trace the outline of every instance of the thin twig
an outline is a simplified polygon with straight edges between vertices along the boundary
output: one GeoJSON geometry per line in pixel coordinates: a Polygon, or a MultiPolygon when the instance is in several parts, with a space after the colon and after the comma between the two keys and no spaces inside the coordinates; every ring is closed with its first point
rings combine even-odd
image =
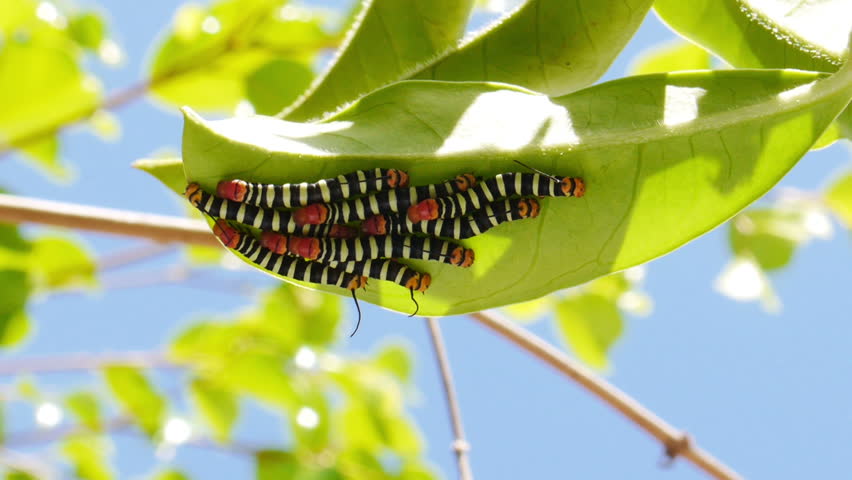
{"type": "Polygon", "coordinates": [[[588,369],[574,361],[557,348],[525,330],[491,312],[477,312],[468,315],[472,318],[556,369],[618,411],[662,443],[667,456],[672,459],[680,456],[685,458],[714,478],[728,480],[741,479],[738,474],[698,446],[689,436],[670,425],[632,398],[588,369]]]}
{"type": "Polygon", "coordinates": [[[450,414],[452,430],[455,438],[452,447],[456,455],[460,480],[474,480],[468,457],[470,446],[464,434],[460,409],[457,399],[448,357],[441,333],[438,321],[434,318],[425,318],[430,335],[439,369],[450,414]]]}
{"type": "Polygon", "coordinates": [[[162,369],[181,368],[181,366],[168,359],[165,353],[156,351],[139,351],[133,352],[98,353],[99,354],[80,353],[33,357],[27,357],[4,360],[0,361],[0,376],[27,374],[57,373],[73,371],[87,371],[96,370],[108,365],[119,364],[147,368],[158,368],[162,369]]]}
{"type": "Polygon", "coordinates": [[[122,210],[110,209],[17,196],[0,194],[0,222],[19,223],[36,223],[146,238],[159,242],[177,242],[209,246],[219,246],[220,244],[203,221],[122,210]]]}
{"type": "Polygon", "coordinates": [[[21,447],[50,443],[60,441],[71,436],[82,433],[112,433],[132,426],[133,422],[131,418],[126,416],[120,416],[108,420],[102,424],[99,431],[95,431],[86,426],[81,424],[71,425],[59,425],[52,428],[17,432],[9,432],[6,437],[4,444],[8,446],[21,447]]]}
{"type": "Polygon", "coordinates": [[[132,247],[125,250],[104,255],[98,259],[98,270],[102,272],[119,268],[134,264],[143,260],[147,260],[164,254],[170,252],[174,249],[173,245],[149,242],[145,244],[132,247]]]}

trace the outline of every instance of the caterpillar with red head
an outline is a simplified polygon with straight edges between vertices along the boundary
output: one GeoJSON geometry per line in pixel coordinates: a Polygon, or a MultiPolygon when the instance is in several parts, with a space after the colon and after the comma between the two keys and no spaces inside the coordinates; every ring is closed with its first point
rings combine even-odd
{"type": "Polygon", "coordinates": [[[407,187],[409,179],[407,173],[401,170],[376,168],[371,170],[361,170],[318,181],[313,183],[271,184],[253,183],[237,179],[220,181],[217,187],[217,196],[228,200],[266,208],[289,208],[303,206],[315,203],[328,203],[339,202],[351,197],[401,187],[407,187]]]}
{"type": "Polygon", "coordinates": [[[412,222],[419,222],[441,218],[446,219],[464,216],[482,208],[488,203],[504,197],[519,196],[558,197],[565,196],[582,197],[585,192],[585,185],[582,179],[577,177],[564,177],[560,178],[540,173],[525,173],[511,172],[498,175],[488,179],[467,190],[445,198],[432,198],[424,200],[408,208],[407,217],[412,222]]]}
{"type": "Polygon", "coordinates": [[[438,261],[465,268],[474,263],[474,251],[458,244],[438,239],[414,236],[390,235],[353,238],[316,238],[292,236],[274,232],[263,232],[260,241],[263,246],[278,254],[288,253],[300,257],[325,263],[338,262],[360,261],[383,258],[401,258],[438,261]]]}
{"type": "Polygon", "coordinates": [[[464,239],[479,235],[503,223],[518,220],[537,217],[541,207],[535,198],[517,198],[499,201],[487,204],[480,209],[468,216],[451,219],[439,219],[413,222],[403,213],[378,215],[365,220],[361,226],[361,232],[370,235],[385,235],[389,234],[400,235],[415,233],[422,233],[444,238],[464,239]]]}
{"type": "Polygon", "coordinates": [[[355,229],[342,225],[297,225],[290,212],[268,209],[220,198],[203,191],[197,183],[190,183],[187,187],[184,194],[191,204],[203,212],[213,217],[230,220],[262,230],[293,233],[303,236],[324,236],[342,238],[354,237],[357,233],[355,229]]]}
{"type": "Polygon", "coordinates": [[[372,216],[392,212],[400,212],[425,199],[448,196],[466,191],[476,184],[476,177],[472,174],[463,174],[443,183],[392,189],[383,191],[360,198],[351,199],[336,203],[318,203],[306,206],[294,211],[293,217],[298,225],[306,225],[347,223],[364,220],[372,216]]]}

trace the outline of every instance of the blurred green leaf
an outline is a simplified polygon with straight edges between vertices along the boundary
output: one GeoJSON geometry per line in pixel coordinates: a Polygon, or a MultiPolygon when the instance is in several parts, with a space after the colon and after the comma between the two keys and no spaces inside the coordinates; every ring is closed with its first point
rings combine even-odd
{"type": "Polygon", "coordinates": [[[15,345],[24,339],[29,330],[29,323],[25,310],[26,303],[31,291],[30,281],[26,272],[17,270],[0,270],[0,284],[3,292],[0,296],[0,346],[7,347],[15,345]]]}
{"type": "Polygon", "coordinates": [[[216,440],[222,443],[228,442],[232,428],[239,414],[239,404],[238,399],[232,392],[219,387],[209,381],[195,378],[190,384],[190,391],[192,398],[206,422],[212,429],[216,440]]]}
{"type": "Polygon", "coordinates": [[[29,473],[18,470],[10,470],[5,473],[4,478],[6,480],[40,480],[35,476],[34,476],[29,473]]]}
{"type": "Polygon", "coordinates": [[[301,468],[299,462],[292,453],[276,450],[264,450],[256,453],[255,457],[256,465],[256,473],[255,478],[258,480],[298,479],[301,468]]]}
{"type": "Polygon", "coordinates": [[[314,76],[313,71],[303,63],[282,59],[276,59],[267,63],[248,76],[246,80],[246,91],[247,97],[258,114],[273,115],[279,112],[285,107],[297,99],[300,94],[309,86],[314,76]]]}
{"type": "Polygon", "coordinates": [[[109,480],[113,478],[113,474],[106,458],[106,454],[111,446],[102,438],[90,435],[75,435],[66,438],[62,445],[62,451],[74,467],[74,474],[78,479],[93,480],[109,480]]]}
{"type": "Polygon", "coordinates": [[[88,121],[88,125],[97,136],[103,140],[108,141],[116,141],[121,135],[121,124],[116,115],[106,110],[101,109],[93,113],[88,121]]]}
{"type": "Polygon", "coordinates": [[[93,49],[97,49],[105,38],[107,29],[104,21],[101,16],[93,12],[89,11],[78,14],[71,17],[68,24],[68,30],[73,39],[84,48],[93,49]]]}
{"type": "Polygon", "coordinates": [[[580,360],[597,369],[605,369],[608,365],[607,352],[623,333],[623,320],[614,300],[596,294],[588,293],[563,299],[556,305],[557,323],[563,339],[580,360]]]}
{"type": "Polygon", "coordinates": [[[32,278],[35,286],[45,289],[54,289],[81,286],[92,287],[97,285],[96,273],[97,269],[96,261],[79,242],[64,237],[42,236],[33,241],[33,247],[30,257],[32,278]]]}
{"type": "Polygon", "coordinates": [[[531,323],[537,320],[541,317],[549,312],[552,302],[551,296],[546,295],[539,298],[525,302],[521,302],[503,307],[503,311],[513,319],[522,323],[531,323]]]}
{"type": "Polygon", "coordinates": [[[261,310],[251,318],[262,326],[263,330],[285,345],[291,354],[303,345],[324,346],[329,344],[334,340],[337,327],[341,319],[340,302],[339,298],[313,291],[284,284],[272,290],[264,296],[261,302],[261,310]]]}
{"type": "Polygon", "coordinates": [[[102,427],[100,405],[97,396],[90,392],[86,391],[79,391],[65,396],[65,405],[79,420],[82,425],[93,431],[100,431],[102,427]]]}
{"type": "Polygon", "coordinates": [[[829,186],[824,194],[825,202],[840,219],[847,229],[852,229],[852,174],[846,173],[837,179],[829,186]]]}
{"type": "Polygon", "coordinates": [[[590,85],[603,75],[642,22],[651,6],[653,0],[581,0],[570,2],[562,0],[527,0],[493,28],[483,30],[471,40],[465,42],[455,51],[422,69],[411,78],[437,80],[502,82],[517,85],[553,96],[566,94],[590,85]]]}
{"type": "Polygon", "coordinates": [[[184,248],[189,262],[196,265],[215,264],[221,264],[225,252],[222,248],[216,247],[211,247],[192,245],[184,248]]]}
{"type": "Polygon", "coordinates": [[[252,396],[272,406],[288,411],[292,411],[298,406],[297,395],[292,384],[292,380],[284,370],[284,363],[280,357],[272,355],[252,354],[246,354],[234,357],[217,372],[215,377],[216,381],[232,390],[252,396]]]}
{"type": "Polygon", "coordinates": [[[304,96],[282,114],[290,121],[303,121],[321,116],[372,91],[407,77],[426,63],[452,49],[463,34],[472,6],[472,0],[411,0],[404,2],[396,0],[376,0],[362,3],[364,10],[359,16],[340,52],[326,71],[304,96]]]}
{"type": "Polygon", "coordinates": [[[158,473],[151,479],[153,480],[190,480],[190,477],[179,471],[170,469],[169,470],[165,470],[158,473]]]}
{"type": "Polygon", "coordinates": [[[622,272],[620,272],[599,278],[583,286],[584,291],[593,293],[610,301],[615,302],[626,292],[631,289],[631,285],[622,272]]]}
{"type": "MultiPolygon", "coordinates": [[[[800,205],[789,204],[771,208],[752,209],[738,215],[731,223],[729,238],[733,252],[740,257],[752,258],[766,272],[786,266],[791,259],[797,245],[801,244],[820,233],[810,231],[820,227],[808,224],[814,221],[813,216],[821,214],[812,207],[804,204],[800,205]]],[[[825,224],[830,221],[826,217],[825,224]]]]}
{"type": "Polygon", "coordinates": [[[323,391],[324,383],[318,380],[312,386],[300,392],[298,402],[301,406],[294,412],[295,416],[291,428],[295,435],[295,446],[299,452],[307,452],[311,454],[318,454],[330,448],[331,428],[331,411],[328,400],[323,391]]]}
{"type": "Polygon", "coordinates": [[[682,70],[697,70],[710,69],[712,65],[711,56],[706,50],[690,42],[678,39],[674,42],[657,46],[639,55],[628,70],[630,75],[636,75],[656,73],[664,73],[682,70]]]}
{"type": "Polygon", "coordinates": [[[130,414],[143,431],[150,437],[154,437],[163,423],[167,410],[166,400],[158,393],[139,369],[127,366],[109,366],[103,370],[105,381],[113,395],[126,412],[130,414]]]}
{"type": "Polygon", "coordinates": [[[183,169],[183,165],[180,157],[172,156],[162,158],[145,158],[137,160],[132,164],[133,167],[146,172],[155,177],[173,191],[181,193],[185,190],[186,182],[183,169]]]}
{"type": "Polygon", "coordinates": [[[379,368],[393,375],[400,381],[404,383],[410,382],[413,369],[412,359],[410,353],[404,346],[396,344],[391,344],[383,347],[375,356],[373,362],[379,368]]]}

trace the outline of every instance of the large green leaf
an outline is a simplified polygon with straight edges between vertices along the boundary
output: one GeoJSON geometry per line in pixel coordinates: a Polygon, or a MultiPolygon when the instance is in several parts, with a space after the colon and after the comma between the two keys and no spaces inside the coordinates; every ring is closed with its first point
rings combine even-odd
{"type": "Polygon", "coordinates": [[[557,324],[564,340],[581,360],[598,369],[603,369],[608,366],[607,353],[617,339],[621,336],[623,329],[623,320],[615,302],[608,298],[594,293],[586,293],[561,300],[556,307],[557,324]]]}
{"type": "Polygon", "coordinates": [[[165,400],[154,388],[142,372],[135,367],[123,366],[109,366],[104,369],[104,377],[106,383],[115,397],[127,413],[132,416],[143,431],[152,437],[159,431],[167,411],[167,404],[165,400]]]}
{"type": "Polygon", "coordinates": [[[228,441],[232,427],[237,419],[239,408],[238,399],[234,393],[202,379],[196,379],[190,383],[190,393],[199,411],[212,430],[217,441],[224,443],[228,441]]]}
{"type": "Polygon", "coordinates": [[[283,113],[290,120],[301,121],[320,116],[378,88],[407,77],[425,63],[449,51],[462,35],[473,4],[472,0],[373,0],[364,3],[364,8],[334,62],[305,95],[283,113]]]}
{"type": "Polygon", "coordinates": [[[590,85],[603,74],[637,29],[651,6],[652,0],[529,0],[491,29],[485,30],[451,54],[418,73],[414,78],[461,81],[490,81],[510,83],[552,95],[562,95],[590,85]]]}
{"type": "MultiPolygon", "coordinates": [[[[555,99],[505,85],[478,83],[402,82],[373,93],[330,119],[316,124],[296,124],[263,116],[207,122],[187,109],[183,149],[186,178],[213,192],[218,180],[237,177],[272,183],[311,180],[363,168],[396,166],[408,170],[414,183],[432,183],[471,170],[482,176],[519,169],[515,159],[559,175],[579,175],[586,179],[587,195],[583,198],[543,199],[541,217],[505,225],[464,243],[476,250],[476,264],[468,270],[424,261],[411,264],[433,275],[432,287],[421,300],[421,315],[444,315],[474,311],[530,299],[650,260],[675,248],[722,223],[771,188],[809,148],[852,96],[852,68],[845,68],[833,77],[794,71],[718,71],[632,77],[599,85],[555,99]]],[[[412,309],[407,290],[386,282],[372,282],[360,298],[406,313],[412,309]]],[[[343,289],[322,288],[346,295],[343,289]]]]}

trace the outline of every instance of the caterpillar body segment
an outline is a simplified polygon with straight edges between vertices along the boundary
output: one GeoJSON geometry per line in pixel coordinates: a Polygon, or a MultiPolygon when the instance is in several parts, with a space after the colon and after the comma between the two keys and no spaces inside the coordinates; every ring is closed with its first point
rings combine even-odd
{"type": "Polygon", "coordinates": [[[402,258],[438,261],[465,268],[471,266],[475,258],[473,251],[455,243],[433,238],[399,235],[371,236],[345,239],[339,238],[312,238],[283,235],[275,232],[264,232],[261,236],[261,243],[267,248],[279,254],[287,253],[323,263],[361,261],[383,258],[402,258]]]}
{"type": "Polygon", "coordinates": [[[515,198],[490,203],[485,205],[480,209],[467,216],[448,219],[441,218],[412,222],[405,213],[388,214],[371,217],[362,223],[361,228],[362,232],[369,235],[385,235],[389,234],[400,235],[415,233],[422,233],[445,238],[464,239],[479,235],[502,223],[528,218],[536,218],[541,208],[536,198],[515,198]]]}
{"type": "Polygon", "coordinates": [[[501,198],[516,196],[558,197],[563,196],[583,197],[585,191],[585,186],[583,180],[577,177],[567,177],[559,178],[537,173],[527,173],[509,172],[487,179],[466,191],[442,198],[426,199],[408,208],[407,213],[408,219],[414,222],[442,218],[446,219],[464,216],[482,208],[486,204],[501,198]]]}
{"type": "Polygon", "coordinates": [[[251,234],[237,230],[224,220],[220,219],[214,224],[214,233],[226,246],[239,252],[253,263],[268,271],[297,280],[320,284],[336,286],[352,290],[366,286],[366,278],[358,274],[349,272],[317,262],[309,262],[297,257],[277,254],[262,246],[251,234]]]}
{"type": "Polygon", "coordinates": [[[407,173],[401,170],[376,168],[369,170],[361,170],[312,183],[270,184],[253,183],[237,179],[219,182],[217,189],[218,196],[229,200],[266,208],[287,208],[303,206],[315,203],[339,202],[350,197],[401,187],[407,187],[409,179],[407,173]]]}
{"type": "Polygon", "coordinates": [[[442,183],[404,188],[397,188],[379,192],[360,198],[351,199],[336,203],[317,203],[295,210],[294,218],[298,225],[316,224],[328,224],[347,223],[364,220],[372,216],[392,212],[401,212],[425,199],[444,197],[467,191],[476,184],[476,178],[473,174],[467,173],[459,175],[453,179],[442,183]]]}
{"type": "Polygon", "coordinates": [[[403,264],[391,259],[370,259],[358,262],[351,262],[329,263],[329,265],[342,269],[347,272],[371,278],[389,281],[397,284],[414,291],[425,292],[431,284],[431,276],[427,273],[420,273],[403,264]]]}
{"type": "Polygon", "coordinates": [[[198,184],[192,183],[187,186],[185,195],[192,205],[208,215],[218,218],[230,220],[265,231],[272,231],[292,233],[304,236],[315,236],[343,238],[352,238],[358,233],[355,229],[342,225],[297,225],[293,219],[291,212],[263,208],[217,197],[202,190],[198,184]]]}

